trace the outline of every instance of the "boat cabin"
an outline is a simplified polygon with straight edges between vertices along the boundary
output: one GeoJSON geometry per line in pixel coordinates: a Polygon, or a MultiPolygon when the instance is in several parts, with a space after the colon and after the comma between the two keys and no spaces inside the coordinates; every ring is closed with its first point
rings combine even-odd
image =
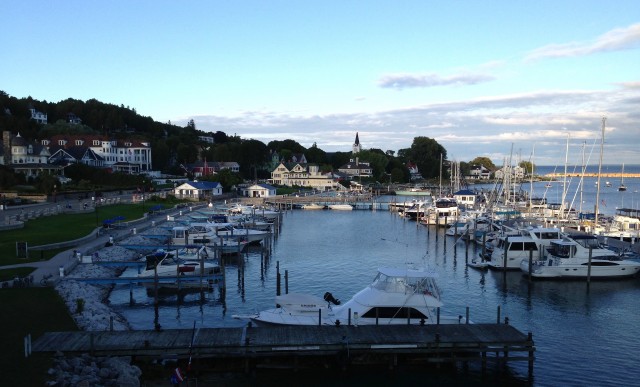
{"type": "Polygon", "coordinates": [[[538,250],[537,244],[530,238],[526,237],[522,237],[514,236],[516,237],[499,238],[498,243],[498,248],[505,250],[516,252],[521,251],[527,251],[531,250],[536,251],[538,250]]]}

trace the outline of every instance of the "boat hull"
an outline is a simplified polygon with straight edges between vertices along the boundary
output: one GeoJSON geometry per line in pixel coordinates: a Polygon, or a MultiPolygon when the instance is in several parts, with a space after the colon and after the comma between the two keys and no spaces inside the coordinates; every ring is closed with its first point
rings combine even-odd
{"type": "MultiPolygon", "coordinates": [[[[572,279],[581,279],[589,277],[591,278],[606,279],[623,278],[637,275],[640,271],[640,263],[630,263],[627,261],[622,261],[618,264],[603,266],[599,265],[602,263],[610,263],[612,262],[597,261],[592,263],[590,272],[589,267],[586,263],[565,264],[546,266],[539,264],[532,265],[531,276],[535,278],[544,278],[551,279],[555,278],[572,279]]],[[[520,268],[525,275],[529,275],[529,262],[522,261],[520,268]]]]}

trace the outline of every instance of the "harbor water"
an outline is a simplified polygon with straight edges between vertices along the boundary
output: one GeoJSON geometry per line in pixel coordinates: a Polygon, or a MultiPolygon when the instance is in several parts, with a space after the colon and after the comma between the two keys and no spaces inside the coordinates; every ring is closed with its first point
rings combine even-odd
{"type": "MultiPolygon", "coordinates": [[[[158,323],[162,329],[197,327],[226,327],[247,325],[247,320],[235,318],[273,307],[276,293],[276,265],[283,276],[282,293],[285,289],[284,274],[288,273],[288,291],[309,293],[321,296],[327,291],[344,301],[369,284],[380,266],[427,265],[438,273],[443,302],[442,314],[465,315],[468,306],[472,322],[496,323],[499,307],[501,323],[508,316],[509,323],[524,332],[532,332],[536,348],[533,385],[540,386],[576,385],[604,386],[637,385],[640,344],[637,321],[640,295],[640,278],[611,281],[594,281],[588,287],[585,281],[530,281],[519,272],[484,272],[466,266],[465,262],[479,253],[477,246],[444,235],[444,230],[417,224],[388,211],[314,211],[294,210],[284,212],[280,231],[269,245],[267,255],[257,249],[241,256],[226,258],[226,295],[222,301],[218,292],[198,294],[160,296],[158,308],[154,308],[154,298],[142,287],[116,286],[109,299],[110,304],[128,320],[133,329],[154,329],[158,323]]],[[[426,369],[422,372],[388,374],[382,371],[357,376],[340,374],[328,375],[326,371],[318,370],[321,376],[306,380],[305,385],[326,385],[328,379],[334,386],[366,383],[370,385],[411,382],[442,384],[527,384],[527,362],[513,361],[505,369],[489,369],[488,376],[480,377],[479,369],[462,370],[426,369]]],[[[301,373],[278,381],[296,383],[301,373]]],[[[626,194],[633,195],[632,180],[626,194]]]]}

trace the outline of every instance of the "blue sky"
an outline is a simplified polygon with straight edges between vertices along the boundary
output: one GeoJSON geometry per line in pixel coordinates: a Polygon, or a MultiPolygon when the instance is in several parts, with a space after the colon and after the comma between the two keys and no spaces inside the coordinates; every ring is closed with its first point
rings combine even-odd
{"type": "Polygon", "coordinates": [[[640,3],[635,0],[597,1],[206,1],[19,1],[3,2],[0,14],[0,89],[13,96],[58,101],[68,98],[91,99],[135,108],[139,114],[182,125],[193,118],[199,130],[224,132],[262,141],[293,139],[308,147],[315,143],[324,151],[350,151],[356,131],[364,148],[396,150],[409,147],[415,136],[433,137],[447,149],[449,160],[468,161],[478,156],[490,157],[498,166],[510,155],[542,165],[563,165],[568,137],[570,162],[580,162],[584,146],[590,164],[597,163],[602,116],[607,116],[604,162],[640,164],[640,3]]]}

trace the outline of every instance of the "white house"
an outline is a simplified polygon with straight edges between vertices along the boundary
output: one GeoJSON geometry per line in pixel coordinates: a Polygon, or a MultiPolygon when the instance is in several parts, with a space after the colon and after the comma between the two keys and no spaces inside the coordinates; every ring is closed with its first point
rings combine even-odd
{"type": "Polygon", "coordinates": [[[326,190],[337,189],[340,185],[337,179],[334,178],[331,173],[323,174],[320,170],[318,165],[312,164],[290,163],[280,163],[272,172],[270,182],[277,185],[292,186],[309,187],[320,190],[326,190]]]}
{"type": "Polygon", "coordinates": [[[214,196],[222,195],[222,186],[219,182],[195,181],[187,181],[174,189],[174,194],[177,198],[193,200],[205,200],[214,196]]]}
{"type": "Polygon", "coordinates": [[[476,195],[473,191],[467,190],[461,190],[456,192],[453,195],[456,200],[456,201],[460,206],[464,206],[467,208],[473,208],[476,202],[476,195]]]}
{"type": "Polygon", "coordinates": [[[488,180],[490,177],[491,173],[487,168],[482,165],[473,165],[470,170],[470,174],[469,178],[473,180],[488,180]]]}
{"type": "Polygon", "coordinates": [[[338,169],[339,172],[345,174],[351,178],[360,176],[361,177],[371,177],[373,173],[373,170],[369,162],[365,162],[361,161],[357,157],[354,159],[350,159],[349,163],[345,164],[338,169]]]}
{"type": "Polygon", "coordinates": [[[276,188],[268,184],[255,184],[245,188],[243,188],[241,194],[246,197],[272,197],[276,196],[276,188]]]}

